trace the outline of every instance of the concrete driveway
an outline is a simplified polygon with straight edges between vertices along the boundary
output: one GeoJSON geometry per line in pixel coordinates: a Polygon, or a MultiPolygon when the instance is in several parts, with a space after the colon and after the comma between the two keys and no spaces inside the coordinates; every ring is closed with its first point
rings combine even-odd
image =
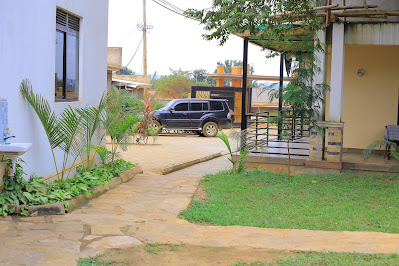
{"type": "MultiPolygon", "coordinates": [[[[228,152],[226,147],[222,140],[217,137],[202,137],[191,134],[163,134],[157,137],[155,144],[150,136],[147,145],[141,144],[134,144],[129,147],[127,151],[119,151],[121,158],[134,163],[138,163],[143,169],[145,173],[159,173],[159,169],[175,164],[177,164],[201,158],[221,152],[224,154],[228,152]]],[[[231,140],[231,146],[232,144],[235,148],[237,145],[235,140],[231,140]]],[[[230,130],[226,130],[225,133],[229,135],[230,130]]]]}

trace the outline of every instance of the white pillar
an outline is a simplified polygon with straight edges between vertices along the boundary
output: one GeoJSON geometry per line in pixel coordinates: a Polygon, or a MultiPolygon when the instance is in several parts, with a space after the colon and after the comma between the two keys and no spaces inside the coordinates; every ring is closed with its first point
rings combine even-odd
{"type": "MultiPolygon", "coordinates": [[[[324,46],[323,51],[315,51],[314,55],[315,59],[315,60],[314,64],[321,70],[315,72],[313,80],[313,87],[314,87],[319,84],[322,84],[326,82],[325,77],[325,72],[326,52],[324,49],[328,48],[324,46]]],[[[326,31],[324,30],[319,30],[317,33],[317,37],[323,46],[327,45],[326,44],[326,31]]],[[[325,109],[323,107],[323,101],[319,101],[315,104],[320,107],[318,108],[321,117],[318,118],[323,118],[324,116],[325,109]]]]}
{"type": "Polygon", "coordinates": [[[330,103],[330,121],[335,122],[342,122],[343,95],[344,79],[345,48],[344,38],[345,28],[343,23],[333,23],[332,44],[332,51],[331,74],[331,80],[330,103]]]}

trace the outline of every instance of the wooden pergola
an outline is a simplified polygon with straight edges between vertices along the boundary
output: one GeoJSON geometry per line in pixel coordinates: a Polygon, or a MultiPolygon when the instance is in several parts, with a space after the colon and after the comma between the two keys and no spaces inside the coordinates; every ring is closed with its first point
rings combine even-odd
{"type": "MultiPolygon", "coordinates": [[[[243,73],[242,77],[243,81],[242,94],[242,106],[246,106],[246,95],[248,75],[248,44],[251,43],[258,46],[281,53],[280,57],[279,100],[279,111],[282,112],[282,92],[284,77],[283,77],[285,53],[288,53],[295,48],[301,47],[304,39],[311,36],[308,31],[299,25],[302,18],[299,14],[297,18],[298,22],[286,27],[291,27],[291,35],[285,36],[284,40],[277,40],[275,37],[264,34],[267,28],[262,29],[257,35],[251,35],[249,31],[245,31],[244,33],[234,33],[237,37],[243,38],[244,42],[243,55],[243,73]],[[298,46],[294,46],[296,42],[298,46]]],[[[378,9],[381,5],[371,5],[367,4],[367,0],[362,0],[363,5],[350,5],[346,3],[351,0],[342,0],[342,4],[332,4],[332,0],[328,0],[327,5],[323,6],[314,7],[317,17],[325,19],[326,28],[334,21],[342,20],[344,21],[348,18],[367,18],[371,21],[375,19],[387,18],[391,16],[399,16],[399,10],[384,10],[378,9]]],[[[247,129],[246,109],[242,108],[242,113],[241,130],[247,129]]],[[[269,17],[282,17],[291,15],[293,13],[288,11],[286,12],[273,14],[269,17]]]]}

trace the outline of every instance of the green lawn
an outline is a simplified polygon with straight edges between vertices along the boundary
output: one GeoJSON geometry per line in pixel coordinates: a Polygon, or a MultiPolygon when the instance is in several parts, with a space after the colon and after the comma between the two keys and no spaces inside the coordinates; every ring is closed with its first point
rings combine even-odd
{"type": "Polygon", "coordinates": [[[396,174],[392,176],[344,174],[330,175],[308,175],[288,177],[285,175],[256,170],[240,174],[233,174],[222,172],[215,175],[208,176],[201,182],[208,196],[206,201],[193,200],[189,208],[181,213],[181,217],[191,222],[204,224],[219,225],[237,225],[272,228],[287,228],[338,231],[371,231],[393,233],[399,233],[399,179],[396,174]]]}
{"type": "Polygon", "coordinates": [[[255,266],[278,265],[345,265],[399,265],[399,255],[395,254],[370,254],[348,253],[338,253],[330,252],[326,253],[308,252],[297,252],[297,256],[283,258],[277,260],[273,263],[264,263],[260,262],[252,263],[237,262],[231,265],[234,266],[255,266]]]}

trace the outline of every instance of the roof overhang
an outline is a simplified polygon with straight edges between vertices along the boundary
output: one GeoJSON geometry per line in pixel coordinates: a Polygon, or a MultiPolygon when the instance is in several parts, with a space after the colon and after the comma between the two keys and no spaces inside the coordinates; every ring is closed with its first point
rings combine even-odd
{"type": "Polygon", "coordinates": [[[124,80],[120,79],[117,79],[113,78],[112,81],[113,85],[118,86],[124,86],[131,89],[148,88],[152,85],[150,84],[137,82],[124,80]]]}
{"type": "Polygon", "coordinates": [[[240,38],[247,39],[251,43],[257,46],[278,52],[291,52],[295,50],[301,49],[304,44],[304,41],[313,41],[311,33],[299,25],[294,25],[286,26],[290,28],[287,34],[284,36],[284,40],[279,40],[276,36],[272,36],[267,33],[266,27],[255,35],[251,35],[250,31],[246,31],[242,33],[232,33],[240,38]]]}

